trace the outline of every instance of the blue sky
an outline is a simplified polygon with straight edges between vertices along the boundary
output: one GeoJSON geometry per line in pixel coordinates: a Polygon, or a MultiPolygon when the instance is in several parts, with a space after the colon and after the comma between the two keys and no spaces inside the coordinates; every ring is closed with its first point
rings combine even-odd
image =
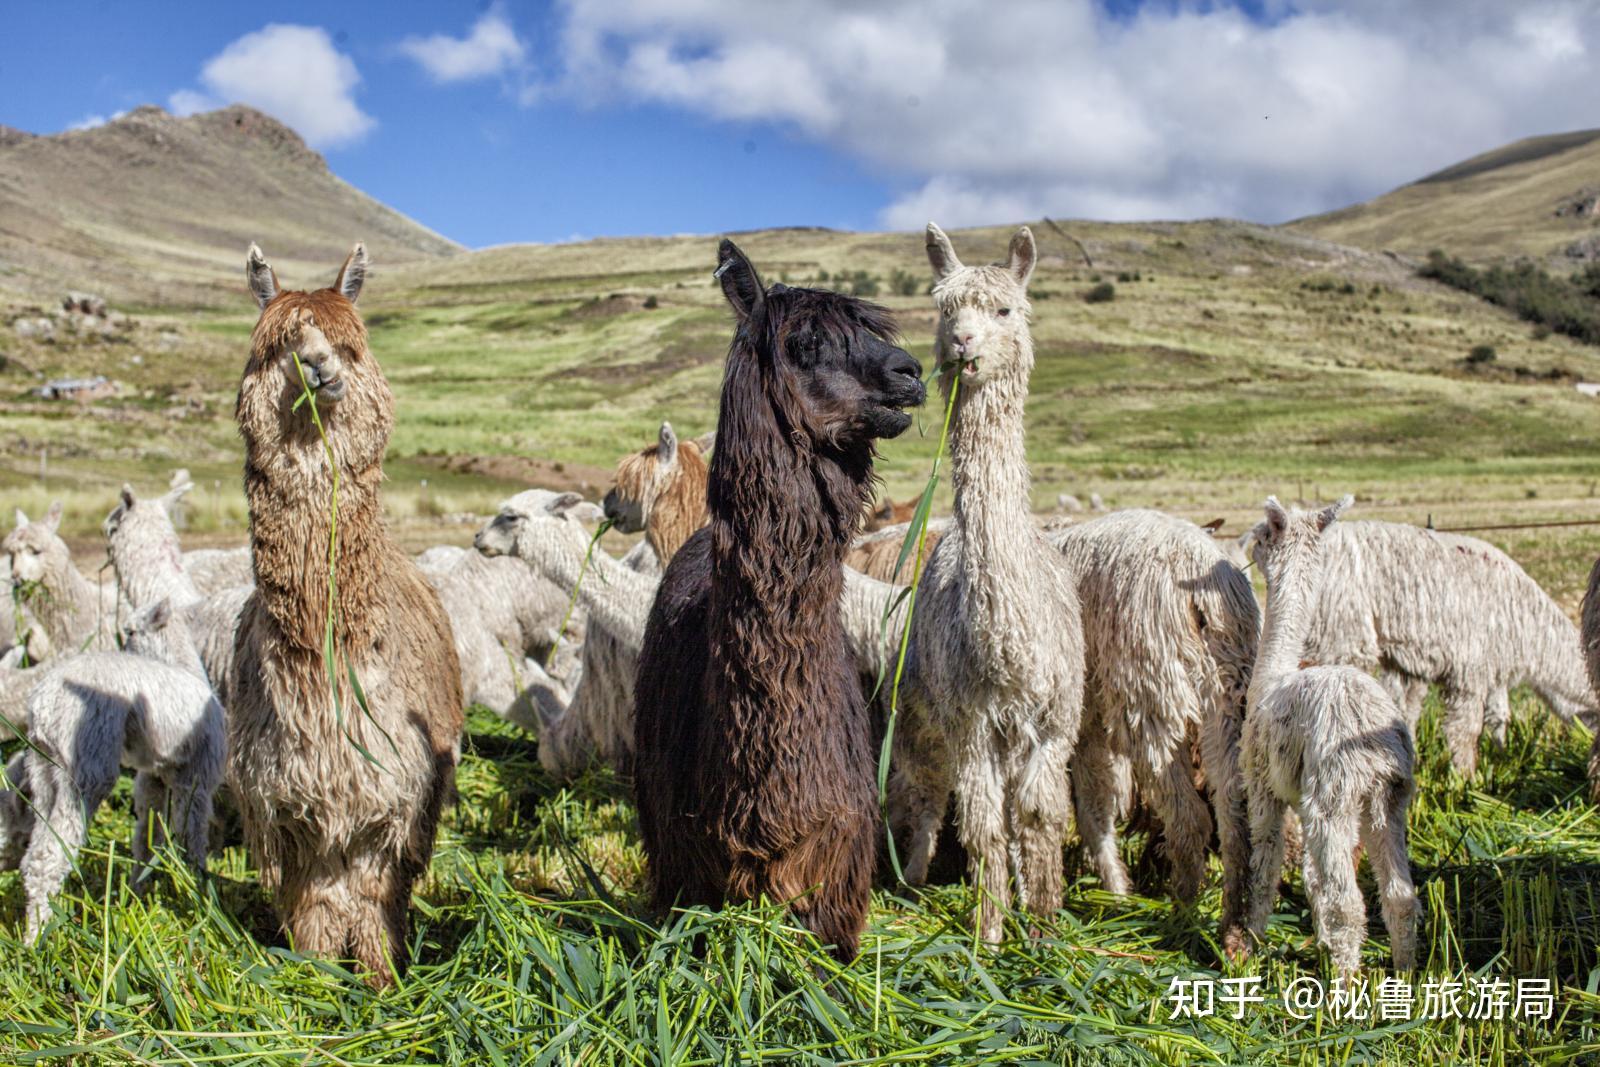
{"type": "Polygon", "coordinates": [[[14,0],[6,6],[9,46],[0,58],[0,123],[50,133],[150,102],[181,111],[244,100],[293,124],[347,181],[468,246],[616,234],[710,232],[776,225],[821,225],[859,229],[1012,221],[1044,215],[1108,218],[1237,216],[1272,222],[1362,199],[1475,152],[1529,134],[1599,125],[1600,6],[1590,0],[1493,0],[1176,2],[1019,0],[1003,5],[956,0],[755,4],[747,0],[587,0],[558,3],[197,4],[159,19],[140,3],[14,0]]]}

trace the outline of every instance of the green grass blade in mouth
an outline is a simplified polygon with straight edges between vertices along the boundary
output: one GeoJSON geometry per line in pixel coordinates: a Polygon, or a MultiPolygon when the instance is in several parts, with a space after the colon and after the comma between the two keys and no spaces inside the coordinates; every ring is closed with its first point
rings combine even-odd
{"type": "Polygon", "coordinates": [[[566,609],[546,661],[547,671],[553,667],[558,648],[568,629],[571,617],[574,611],[582,584],[588,571],[599,541],[614,525],[613,519],[606,518],[601,520],[590,540],[566,609]]]}

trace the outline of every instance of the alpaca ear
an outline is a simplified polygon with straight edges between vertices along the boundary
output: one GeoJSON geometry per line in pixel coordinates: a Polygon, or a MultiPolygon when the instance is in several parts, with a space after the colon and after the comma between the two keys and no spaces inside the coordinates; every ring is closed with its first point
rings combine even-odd
{"type": "Polygon", "coordinates": [[[714,447],[717,433],[713,430],[702,434],[693,439],[693,443],[697,445],[702,455],[709,454],[714,447]]]}
{"type": "Polygon", "coordinates": [[[963,265],[955,253],[953,246],[946,234],[934,223],[930,221],[926,229],[926,249],[928,258],[936,278],[942,278],[956,270],[961,269],[963,265]]]}
{"type": "Polygon", "coordinates": [[[332,287],[354,305],[364,284],[369,264],[368,254],[363,242],[357,242],[354,246],[339,272],[332,287]]]}
{"type": "Polygon", "coordinates": [[[746,255],[730,240],[724,238],[719,245],[719,265],[714,276],[719,279],[725,296],[742,324],[757,315],[764,305],[765,295],[763,284],[755,268],[746,255]]]}
{"type": "Polygon", "coordinates": [[[1035,241],[1030,229],[1024,225],[1016,231],[1011,240],[1009,250],[1008,270],[1019,285],[1026,287],[1035,265],[1037,256],[1035,241]]]}
{"type": "Polygon", "coordinates": [[[164,629],[171,620],[170,598],[162,598],[144,610],[135,621],[136,626],[140,629],[148,631],[164,629]]]}
{"type": "Polygon", "coordinates": [[[20,529],[29,525],[31,521],[24,510],[19,507],[14,509],[14,520],[16,528],[20,529]]]}
{"type": "Polygon", "coordinates": [[[546,506],[546,510],[553,515],[564,515],[583,502],[583,498],[578,492],[568,491],[556,495],[546,506]]]}
{"type": "Polygon", "coordinates": [[[598,523],[606,519],[604,508],[600,505],[583,499],[573,510],[573,515],[582,523],[598,523]]]}
{"type": "Polygon", "coordinates": [[[263,309],[278,295],[279,287],[275,272],[258,246],[252,242],[247,253],[246,273],[248,285],[258,304],[259,308],[263,309]]]}
{"type": "Polygon", "coordinates": [[[1265,532],[1267,536],[1265,539],[1275,541],[1281,538],[1287,530],[1289,519],[1289,514],[1275,496],[1269,496],[1265,503],[1265,532]]]}
{"type": "Polygon", "coordinates": [[[664,420],[660,427],[658,435],[658,462],[663,465],[671,465],[677,461],[678,439],[670,423],[664,420]]]}
{"type": "Polygon", "coordinates": [[[168,492],[163,495],[160,502],[164,510],[170,512],[172,506],[176,504],[188,493],[193,490],[194,486],[192,482],[187,479],[187,472],[182,472],[185,476],[181,482],[175,478],[168,492]]]}
{"type": "Polygon", "coordinates": [[[1352,494],[1346,494],[1333,504],[1328,506],[1318,513],[1317,520],[1317,527],[1319,532],[1326,529],[1347,509],[1355,502],[1352,494]]]}
{"type": "Polygon", "coordinates": [[[136,503],[136,494],[130,483],[124,483],[120,492],[120,507],[126,509],[131,509],[136,503]]]}

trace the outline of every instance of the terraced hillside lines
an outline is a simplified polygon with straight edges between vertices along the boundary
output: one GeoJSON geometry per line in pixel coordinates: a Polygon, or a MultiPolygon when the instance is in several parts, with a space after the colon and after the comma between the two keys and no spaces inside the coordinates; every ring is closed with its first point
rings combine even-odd
{"type": "Polygon", "coordinates": [[[324,158],[307,147],[293,131],[254,109],[237,105],[180,119],[156,107],[141,107],[100,127],[45,136],[0,135],[0,263],[0,287],[20,295],[51,296],[63,289],[90,289],[119,302],[158,307],[230,304],[238,290],[241,251],[254,239],[270,250],[286,284],[298,286],[322,278],[358,237],[365,240],[379,268],[402,261],[453,255],[460,247],[332,175],[324,158]]]}
{"type": "Polygon", "coordinates": [[[1600,214],[1572,209],[1600,195],[1600,129],[1522,139],[1451,166],[1367,202],[1289,223],[1289,228],[1359,247],[1422,255],[1437,248],[1476,262],[1524,256],[1568,262],[1564,250],[1576,241],[1600,239],[1600,214]]]}

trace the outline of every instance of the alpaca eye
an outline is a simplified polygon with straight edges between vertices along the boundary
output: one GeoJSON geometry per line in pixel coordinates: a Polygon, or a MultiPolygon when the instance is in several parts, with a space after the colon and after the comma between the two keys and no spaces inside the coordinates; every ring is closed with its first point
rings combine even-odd
{"type": "Polygon", "coordinates": [[[1001,317],[1006,317],[1010,315],[1012,309],[1008,308],[1000,308],[998,311],[998,315],[1001,317]]]}

